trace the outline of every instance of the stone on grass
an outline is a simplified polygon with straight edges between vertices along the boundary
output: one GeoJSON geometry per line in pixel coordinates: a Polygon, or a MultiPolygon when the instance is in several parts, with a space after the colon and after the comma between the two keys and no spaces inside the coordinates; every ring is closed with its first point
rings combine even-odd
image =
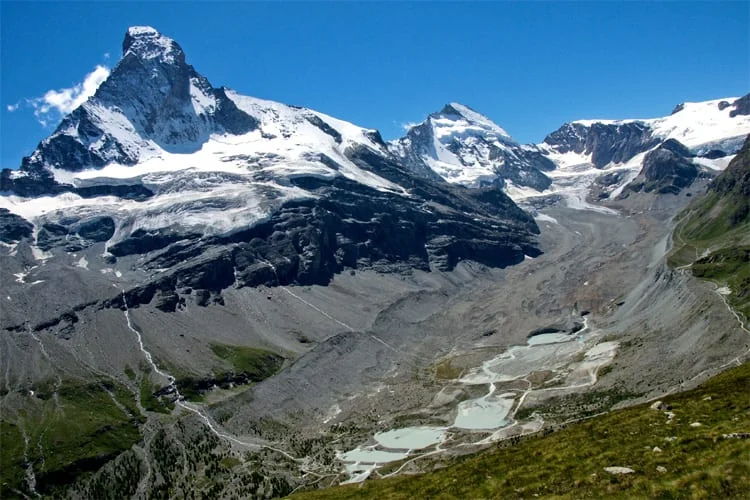
{"type": "Polygon", "coordinates": [[[636,472],[632,469],[627,467],[617,466],[613,466],[609,467],[605,467],[604,470],[609,473],[612,474],[616,475],[625,474],[630,474],[636,472]]]}

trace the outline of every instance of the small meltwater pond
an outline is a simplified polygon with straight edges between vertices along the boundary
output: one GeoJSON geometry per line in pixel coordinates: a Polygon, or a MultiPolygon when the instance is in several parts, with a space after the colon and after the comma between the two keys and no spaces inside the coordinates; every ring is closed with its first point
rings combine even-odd
{"type": "Polygon", "coordinates": [[[438,427],[411,427],[392,430],[374,435],[374,439],[383,447],[391,449],[416,450],[425,448],[443,442],[446,436],[446,428],[438,427]]]}
{"type": "Polygon", "coordinates": [[[585,378],[594,383],[596,370],[614,357],[617,347],[617,342],[606,342],[590,347],[585,344],[587,323],[584,318],[584,328],[575,334],[553,333],[537,335],[529,338],[525,346],[514,346],[497,356],[487,361],[456,382],[467,385],[488,385],[488,392],[484,396],[460,402],[453,425],[448,427],[414,426],[377,433],[373,436],[377,444],[337,454],[350,478],[347,483],[364,481],[375,469],[384,464],[407,458],[413,451],[441,445],[447,438],[449,429],[481,430],[494,431],[515,424],[511,413],[521,392],[508,392],[495,395],[496,383],[522,379],[534,372],[542,370],[559,370],[565,367],[572,380],[585,378]],[[573,357],[585,351],[584,360],[575,362],[573,357]]]}
{"type": "Polygon", "coordinates": [[[574,339],[575,337],[568,334],[562,333],[548,333],[533,336],[527,339],[527,345],[530,346],[550,344],[560,343],[567,342],[574,339]]]}
{"type": "Polygon", "coordinates": [[[507,426],[512,422],[506,419],[514,405],[516,393],[508,393],[497,396],[493,395],[495,387],[491,384],[490,393],[481,398],[464,401],[459,404],[457,413],[453,427],[458,428],[471,430],[492,429],[507,426]]]}
{"type": "Polygon", "coordinates": [[[531,337],[524,346],[513,346],[501,354],[485,362],[478,368],[472,370],[460,380],[463,384],[473,385],[512,381],[526,377],[535,371],[559,369],[569,362],[571,357],[581,351],[580,343],[583,339],[581,330],[577,335],[569,335],[558,333],[543,334],[531,337]]]}

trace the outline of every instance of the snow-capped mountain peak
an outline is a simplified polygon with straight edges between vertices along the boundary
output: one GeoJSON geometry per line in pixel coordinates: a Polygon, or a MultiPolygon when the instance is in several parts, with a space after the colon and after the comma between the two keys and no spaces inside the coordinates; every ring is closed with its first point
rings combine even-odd
{"type": "Polygon", "coordinates": [[[531,187],[537,190],[544,190],[551,181],[540,171],[554,168],[553,164],[541,155],[535,146],[523,146],[514,141],[506,131],[487,117],[460,103],[453,102],[444,106],[441,111],[429,115],[426,120],[408,129],[406,136],[394,141],[389,144],[392,153],[401,159],[412,171],[424,177],[436,179],[441,178],[452,183],[473,187],[495,184],[502,186],[509,182],[514,185],[531,187]]]}
{"type": "Polygon", "coordinates": [[[452,102],[445,105],[443,109],[430,117],[433,121],[445,118],[453,122],[454,126],[462,124],[463,121],[469,126],[477,127],[494,134],[512,140],[511,136],[502,128],[485,116],[467,106],[456,102],[452,102]]]}
{"type": "Polygon", "coordinates": [[[133,26],[128,29],[123,44],[123,58],[132,55],[144,60],[157,59],[162,63],[184,62],[185,57],[182,48],[173,40],[163,35],[153,28],[149,26],[133,26]]]}
{"type": "Polygon", "coordinates": [[[91,98],[64,118],[53,134],[42,141],[32,155],[24,160],[21,169],[7,174],[4,189],[27,195],[68,191],[63,185],[73,182],[71,173],[97,169],[113,164],[129,166],[166,154],[196,152],[213,135],[244,134],[257,128],[257,120],[238,108],[221,88],[216,88],[185,61],[185,56],[178,43],[149,27],[132,27],[126,32],[123,43],[123,56],[91,98]]]}

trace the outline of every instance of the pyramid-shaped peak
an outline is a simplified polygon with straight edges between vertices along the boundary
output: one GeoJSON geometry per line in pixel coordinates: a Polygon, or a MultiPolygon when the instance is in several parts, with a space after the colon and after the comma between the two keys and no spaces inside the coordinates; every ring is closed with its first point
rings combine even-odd
{"type": "Polygon", "coordinates": [[[181,47],[172,39],[163,35],[153,27],[147,26],[131,26],[127,31],[123,43],[123,57],[131,54],[141,59],[148,60],[157,59],[163,62],[171,63],[176,62],[184,62],[185,57],[181,47]]]}
{"type": "Polygon", "coordinates": [[[446,104],[441,111],[441,113],[448,114],[456,114],[464,116],[464,114],[469,115],[475,114],[482,116],[470,107],[457,102],[451,102],[446,104]]]}
{"type": "Polygon", "coordinates": [[[502,136],[510,138],[510,135],[503,129],[486,116],[476,111],[470,107],[457,102],[452,102],[445,105],[442,109],[436,116],[454,119],[464,120],[469,123],[491,131],[502,136]]]}

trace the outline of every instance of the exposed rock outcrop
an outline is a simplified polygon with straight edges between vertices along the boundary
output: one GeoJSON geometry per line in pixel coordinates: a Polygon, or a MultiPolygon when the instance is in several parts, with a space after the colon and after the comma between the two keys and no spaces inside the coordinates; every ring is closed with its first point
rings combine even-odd
{"type": "Polygon", "coordinates": [[[662,142],[653,136],[651,128],[640,122],[606,123],[595,122],[589,125],[573,122],[564,125],[559,129],[545,137],[544,143],[552,147],[560,153],[574,152],[580,154],[591,155],[591,163],[598,168],[602,168],[611,162],[618,163],[623,163],[640,153],[648,150],[662,142]]]}

